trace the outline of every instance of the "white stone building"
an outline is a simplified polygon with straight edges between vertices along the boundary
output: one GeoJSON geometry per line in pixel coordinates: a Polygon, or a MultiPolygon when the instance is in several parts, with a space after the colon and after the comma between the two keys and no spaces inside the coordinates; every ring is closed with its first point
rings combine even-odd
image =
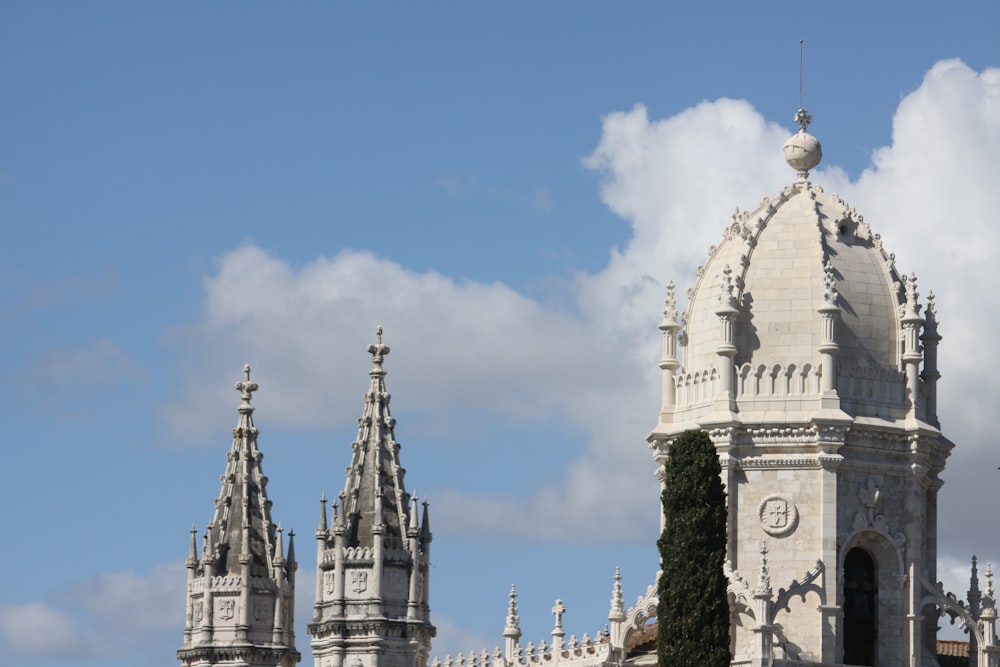
{"type": "MultiPolygon", "coordinates": [[[[799,111],[800,131],[785,144],[786,157],[798,179],[750,212],[737,212],[698,273],[684,313],[679,312],[674,286],[668,285],[663,324],[662,408],[648,441],[658,462],[666,460],[673,438],[688,429],[706,429],[717,448],[729,497],[728,561],[733,665],[929,667],[938,666],[936,632],[940,613],[955,615],[971,629],[970,667],[1000,666],[992,575],[981,593],[975,568],[966,604],[944,594],[936,582],[938,490],[952,443],[942,434],[937,416],[937,315],[932,292],[922,302],[914,275],[899,272],[876,231],[848,204],[809,181],[808,172],[821,161],[820,143],[806,132],[810,117],[799,111]]],[[[315,667],[427,667],[434,631],[429,612],[429,518],[405,490],[382,362],[388,351],[378,329],[371,378],[345,484],[329,515],[324,500],[318,531],[316,606],[310,629],[315,667]]],[[[296,564],[290,535],[287,557],[271,520],[251,416],[249,370],[240,388],[243,401],[220,497],[199,560],[192,535],[185,642],[178,655],[184,665],[289,666],[297,662],[291,615],[296,564]]],[[[565,639],[562,601],[556,601],[551,642],[522,644],[515,590],[511,593],[501,649],[433,660],[434,667],[541,667],[570,662],[580,667],[655,663],[655,581],[634,608],[626,609],[616,572],[606,632],[565,639]]]]}

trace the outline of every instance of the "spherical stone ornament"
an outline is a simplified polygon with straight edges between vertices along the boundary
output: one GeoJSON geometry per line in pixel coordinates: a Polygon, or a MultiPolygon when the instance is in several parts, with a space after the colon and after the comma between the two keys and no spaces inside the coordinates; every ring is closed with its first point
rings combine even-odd
{"type": "Polygon", "coordinates": [[[784,155],[787,163],[798,172],[806,172],[817,166],[822,158],[822,151],[820,142],[812,135],[804,131],[800,131],[787,140],[784,145],[784,155]]]}

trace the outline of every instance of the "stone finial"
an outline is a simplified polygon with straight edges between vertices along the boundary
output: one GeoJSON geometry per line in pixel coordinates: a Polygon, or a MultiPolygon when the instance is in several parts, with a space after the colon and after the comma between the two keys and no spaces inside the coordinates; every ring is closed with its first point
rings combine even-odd
{"type": "Polygon", "coordinates": [[[519,616],[517,602],[517,594],[515,585],[512,584],[509,596],[508,612],[506,619],[506,624],[503,632],[504,636],[515,636],[520,637],[521,632],[519,624],[519,616]]]}
{"type": "Polygon", "coordinates": [[[787,163],[796,170],[801,181],[805,181],[808,177],[808,172],[819,164],[822,158],[822,148],[820,142],[805,130],[813,120],[805,109],[800,108],[795,115],[795,121],[799,128],[799,132],[788,139],[784,145],[784,155],[787,163]]]}
{"type": "Polygon", "coordinates": [[[737,298],[735,292],[735,287],[732,275],[732,268],[727,264],[722,271],[719,300],[720,305],[735,308],[737,303],[737,298]]]}
{"type": "Polygon", "coordinates": [[[831,306],[835,306],[838,298],[838,295],[832,262],[828,260],[824,265],[824,288],[823,297],[824,305],[831,306]]]}
{"type": "Polygon", "coordinates": [[[253,412],[253,408],[250,403],[253,393],[259,389],[258,384],[250,381],[250,376],[251,368],[249,364],[245,364],[244,369],[244,380],[235,384],[235,389],[241,392],[241,397],[242,401],[237,410],[245,415],[253,412]]]}
{"type": "Polygon", "coordinates": [[[937,309],[934,292],[929,290],[926,300],[926,306],[924,314],[924,332],[929,336],[936,336],[938,323],[937,313],[937,309]]]}
{"type": "Polygon", "coordinates": [[[805,133],[812,121],[812,117],[806,109],[799,108],[794,116],[794,120],[801,132],[805,133]]]}
{"type": "Polygon", "coordinates": [[[197,539],[197,529],[192,525],[190,532],[190,544],[188,557],[186,561],[186,565],[189,569],[197,567],[198,563],[197,552],[197,547],[196,543],[197,539]]]}
{"type": "Polygon", "coordinates": [[[368,346],[367,351],[372,355],[376,370],[381,370],[384,357],[390,353],[390,347],[382,344],[382,338],[383,330],[381,326],[377,326],[375,330],[376,342],[368,346]]]}
{"type": "Polygon", "coordinates": [[[619,567],[616,566],[609,618],[610,621],[623,621],[626,617],[626,613],[625,609],[621,583],[622,579],[619,567]]]}
{"type": "Polygon", "coordinates": [[[904,275],[903,280],[904,293],[906,300],[904,314],[904,321],[914,319],[919,320],[921,307],[918,301],[919,297],[919,293],[917,290],[917,278],[915,273],[911,273],[908,277],[904,275]]]}
{"type": "Polygon", "coordinates": [[[324,536],[328,532],[327,513],[327,498],[324,490],[321,499],[321,511],[317,533],[318,537],[324,536]]]}
{"type": "Polygon", "coordinates": [[[676,323],[678,314],[676,305],[675,286],[674,281],[669,281],[666,287],[665,307],[663,312],[665,325],[667,323],[676,323]]]}
{"type": "Polygon", "coordinates": [[[985,574],[986,582],[986,595],[991,601],[995,600],[993,582],[993,574],[991,564],[987,563],[985,574]]]}
{"type": "Polygon", "coordinates": [[[772,591],[767,558],[768,550],[763,540],[760,547],[760,566],[757,585],[754,589],[755,594],[770,596],[772,591]]]}

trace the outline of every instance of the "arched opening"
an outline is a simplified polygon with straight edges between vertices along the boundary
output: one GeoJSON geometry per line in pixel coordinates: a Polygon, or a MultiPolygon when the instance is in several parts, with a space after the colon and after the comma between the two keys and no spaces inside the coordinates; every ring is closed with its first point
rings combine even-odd
{"type": "Polygon", "coordinates": [[[844,634],[843,638],[844,656],[844,664],[875,667],[878,620],[878,589],[875,564],[870,554],[863,549],[855,547],[847,553],[844,563],[844,634]]]}

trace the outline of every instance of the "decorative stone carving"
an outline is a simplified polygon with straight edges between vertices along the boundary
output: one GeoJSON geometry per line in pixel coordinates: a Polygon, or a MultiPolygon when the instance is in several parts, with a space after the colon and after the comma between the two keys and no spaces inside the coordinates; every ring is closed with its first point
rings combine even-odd
{"type": "Polygon", "coordinates": [[[217,613],[218,617],[224,620],[231,620],[235,615],[235,611],[236,601],[232,599],[220,599],[217,613]]]}
{"type": "Polygon", "coordinates": [[[354,593],[359,594],[363,593],[367,588],[368,573],[364,571],[352,571],[350,577],[351,584],[350,582],[351,589],[354,593]]]}
{"type": "Polygon", "coordinates": [[[798,520],[798,510],[794,503],[781,495],[772,495],[763,499],[758,507],[758,513],[762,529],[771,536],[781,537],[787,535],[795,530],[798,520]]]}

